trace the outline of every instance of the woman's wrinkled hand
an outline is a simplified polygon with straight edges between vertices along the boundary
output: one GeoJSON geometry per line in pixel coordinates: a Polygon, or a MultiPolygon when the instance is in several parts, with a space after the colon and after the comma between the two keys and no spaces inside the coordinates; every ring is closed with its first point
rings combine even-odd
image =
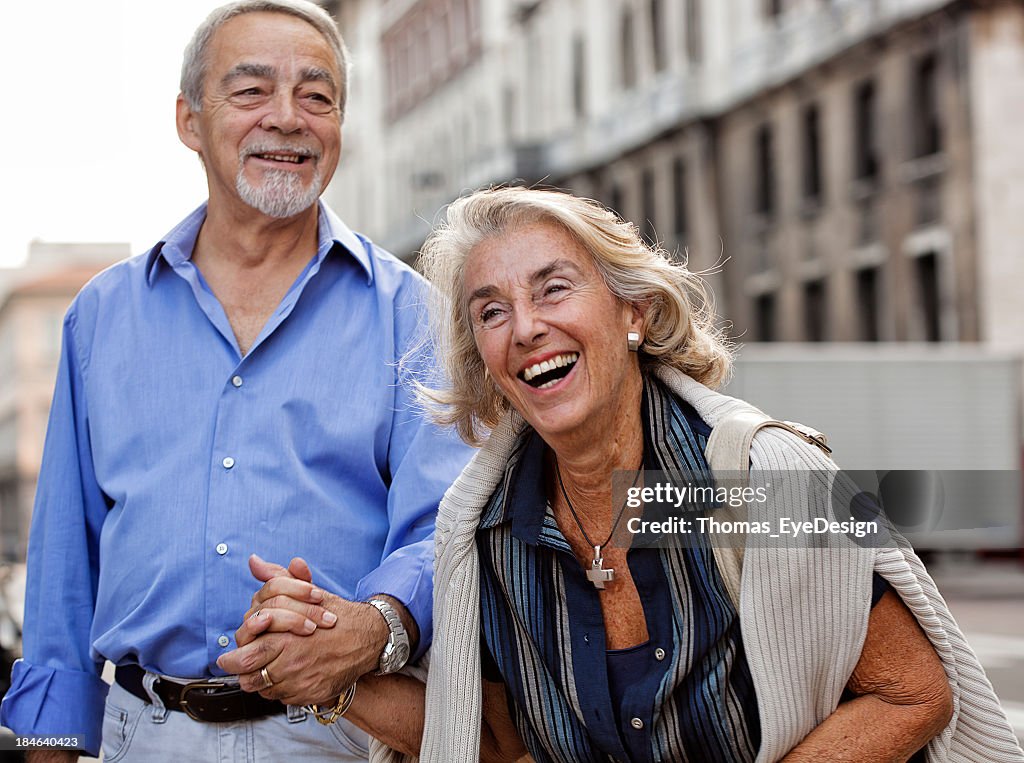
{"type": "Polygon", "coordinates": [[[291,560],[287,568],[268,562],[253,554],[249,559],[250,570],[256,579],[265,583],[255,594],[240,626],[235,633],[236,645],[240,647],[247,645],[263,633],[282,633],[287,632],[302,636],[310,635],[318,628],[333,628],[337,621],[337,616],[324,607],[325,592],[313,585],[310,569],[304,560],[297,557],[291,560]]]}

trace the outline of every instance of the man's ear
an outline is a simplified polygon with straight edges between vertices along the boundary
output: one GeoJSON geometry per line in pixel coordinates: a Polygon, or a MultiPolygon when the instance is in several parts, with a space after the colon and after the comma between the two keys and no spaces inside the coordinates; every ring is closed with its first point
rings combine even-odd
{"type": "Polygon", "coordinates": [[[183,94],[178,94],[176,101],[176,126],[180,140],[188,147],[197,153],[201,153],[201,143],[197,127],[198,116],[188,103],[183,94]]]}

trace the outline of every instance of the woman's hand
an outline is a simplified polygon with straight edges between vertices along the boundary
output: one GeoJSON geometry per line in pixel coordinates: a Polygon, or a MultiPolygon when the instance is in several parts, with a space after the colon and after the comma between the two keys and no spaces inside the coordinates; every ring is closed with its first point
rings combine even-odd
{"type": "Polygon", "coordinates": [[[894,591],[887,591],[872,610],[861,655],[847,686],[858,698],[842,704],[783,759],[788,763],[856,761],[867,763],[904,762],[949,724],[953,712],[952,693],[941,662],[913,615],[894,591]]]}
{"type": "Polygon", "coordinates": [[[483,680],[482,685],[482,722],[480,759],[481,763],[523,763],[534,760],[528,754],[516,727],[509,708],[506,690],[504,683],[483,680]]]}
{"type": "Polygon", "coordinates": [[[310,569],[303,559],[297,557],[291,560],[288,569],[265,561],[253,553],[249,560],[250,570],[255,578],[265,583],[252,598],[250,608],[245,614],[242,624],[235,633],[237,647],[241,647],[250,643],[262,633],[276,632],[289,632],[299,636],[311,635],[318,627],[333,628],[338,616],[323,606],[326,593],[313,585],[310,569]]]}

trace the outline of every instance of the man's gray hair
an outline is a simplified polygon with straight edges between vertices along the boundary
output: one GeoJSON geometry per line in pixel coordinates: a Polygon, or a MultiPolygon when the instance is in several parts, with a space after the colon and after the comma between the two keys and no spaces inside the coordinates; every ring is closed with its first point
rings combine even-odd
{"type": "Polygon", "coordinates": [[[340,113],[344,117],[348,88],[348,55],[346,47],[335,21],[323,8],[308,0],[236,0],[213,10],[196,30],[184,53],[180,82],[181,92],[192,110],[201,112],[204,85],[208,67],[208,51],[210,42],[217,30],[230,19],[247,13],[264,12],[285,14],[301,19],[315,28],[329,44],[334,54],[340,75],[338,102],[340,113]]]}

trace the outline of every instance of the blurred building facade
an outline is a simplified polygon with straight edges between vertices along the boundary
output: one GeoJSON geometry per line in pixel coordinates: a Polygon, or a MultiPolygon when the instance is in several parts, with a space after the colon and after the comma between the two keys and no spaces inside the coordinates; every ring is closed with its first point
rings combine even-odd
{"type": "Polygon", "coordinates": [[[0,273],[0,438],[0,563],[24,561],[29,523],[61,347],[63,317],[73,298],[87,281],[103,268],[128,254],[128,244],[54,244],[34,243],[31,248],[26,266],[0,273]]]}
{"type": "Polygon", "coordinates": [[[728,259],[713,281],[720,308],[743,341],[982,341],[1006,348],[1023,347],[1024,303],[1014,292],[1024,278],[1024,260],[1015,253],[1024,233],[1024,149],[1019,133],[1024,120],[1024,3],[1006,0],[343,0],[335,8],[354,60],[342,163],[328,196],[351,224],[400,256],[412,256],[446,203],[468,190],[511,180],[557,186],[602,200],[699,270],[728,259]]]}

